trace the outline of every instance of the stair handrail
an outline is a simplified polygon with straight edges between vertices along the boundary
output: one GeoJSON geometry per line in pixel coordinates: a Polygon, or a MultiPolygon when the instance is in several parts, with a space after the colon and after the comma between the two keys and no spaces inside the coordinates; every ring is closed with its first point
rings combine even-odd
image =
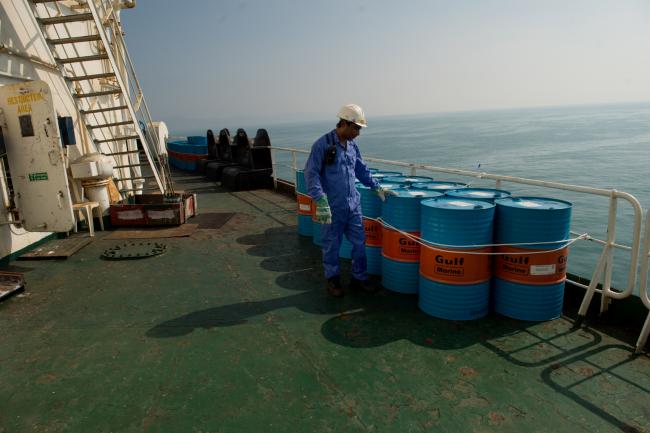
{"type": "MultiPolygon", "coordinates": [[[[129,86],[128,97],[134,112],[134,118],[143,123],[144,127],[143,135],[148,139],[144,140],[141,139],[142,145],[150,154],[156,156],[157,166],[161,172],[165,186],[165,192],[173,192],[173,186],[171,174],[167,160],[162,158],[159,151],[164,143],[159,143],[158,136],[153,133],[153,120],[147,103],[139,81],[131,58],[124,39],[121,25],[117,19],[109,19],[112,15],[116,17],[112,2],[107,0],[94,0],[99,6],[99,10],[93,5],[98,14],[99,22],[106,22],[111,31],[111,41],[115,44],[114,47],[119,51],[120,57],[119,57],[126,69],[126,77],[122,78],[129,86]],[[136,97],[138,106],[135,107],[130,99],[132,95],[136,97]]],[[[116,68],[116,74],[120,74],[122,71],[116,68]]]]}
{"type": "MultiPolygon", "coordinates": [[[[115,74],[116,79],[120,87],[124,93],[124,98],[127,108],[134,122],[137,122],[139,119],[133,106],[130,96],[126,91],[129,90],[129,81],[125,80],[118,65],[111,43],[105,31],[102,19],[104,18],[99,12],[95,4],[97,0],[88,0],[86,4],[94,19],[98,33],[106,50],[107,57],[115,74]]],[[[156,168],[163,165],[161,162],[157,150],[150,149],[150,144],[151,140],[148,140],[141,128],[136,125],[135,131],[149,160],[154,166],[152,171],[158,186],[161,192],[165,193],[172,192],[167,189],[172,179],[167,177],[164,170],[157,170],[156,168]]],[[[101,7],[105,2],[102,0],[97,1],[101,7]]],[[[124,51],[126,51],[126,46],[120,46],[124,51]]],[[[114,34],[121,32],[112,32],[114,34]]],[[[119,42],[115,41],[116,45],[119,42]]]]}
{"type": "MultiPolygon", "coordinates": [[[[158,150],[165,144],[159,142],[157,134],[154,134],[152,129],[153,125],[153,119],[150,113],[148,105],[144,96],[144,92],[142,90],[129,53],[126,48],[126,44],[122,32],[117,32],[117,36],[120,41],[120,45],[124,47],[124,53],[126,60],[126,64],[130,69],[133,80],[129,81],[134,83],[141,98],[141,104],[142,112],[145,118],[146,131],[151,138],[156,147],[156,154],[160,157],[158,150]]],[[[167,160],[161,160],[161,166],[165,171],[166,179],[172,180],[170,169],[167,160]]],[[[173,190],[173,184],[170,183],[169,187],[173,190]]]]}

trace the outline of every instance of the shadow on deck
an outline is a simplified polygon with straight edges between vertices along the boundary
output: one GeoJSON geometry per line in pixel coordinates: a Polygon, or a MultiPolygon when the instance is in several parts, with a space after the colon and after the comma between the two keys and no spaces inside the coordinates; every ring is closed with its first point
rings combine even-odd
{"type": "MultiPolygon", "coordinates": [[[[320,250],[308,239],[298,237],[295,225],[289,225],[281,218],[281,226],[267,229],[262,233],[243,235],[236,239],[238,243],[247,247],[247,255],[262,259],[259,266],[263,270],[281,273],[275,280],[276,285],[296,293],[270,299],[245,301],[198,310],[158,324],[146,332],[148,338],[172,338],[185,336],[196,330],[245,325],[252,319],[283,309],[294,309],[312,315],[323,315],[321,334],[324,339],[342,347],[358,349],[372,349],[403,341],[434,351],[452,362],[457,350],[473,350],[485,357],[496,357],[505,363],[537,376],[539,382],[556,393],[556,397],[569,401],[598,417],[614,431],[637,433],[646,431],[649,420],[650,386],[647,379],[650,365],[647,356],[634,357],[632,347],[636,334],[613,328],[607,321],[604,327],[598,327],[598,320],[592,317],[592,327],[574,328],[572,316],[580,297],[576,295],[567,296],[566,315],[557,320],[543,323],[525,322],[494,315],[476,321],[464,322],[439,320],[425,315],[418,309],[415,297],[382,290],[378,294],[348,293],[342,300],[329,298],[325,295],[320,263],[320,250]]],[[[475,373],[471,367],[460,373],[470,379],[475,373]]],[[[195,191],[209,191],[211,187],[201,187],[195,191]]],[[[344,276],[350,264],[343,264],[344,276]]]]}

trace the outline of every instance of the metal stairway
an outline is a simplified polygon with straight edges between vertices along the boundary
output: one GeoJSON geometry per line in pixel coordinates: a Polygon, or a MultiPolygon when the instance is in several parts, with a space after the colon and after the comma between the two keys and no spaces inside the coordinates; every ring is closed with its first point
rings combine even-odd
{"type": "Polygon", "coordinates": [[[74,98],[79,116],[95,146],[96,150],[115,159],[114,178],[122,195],[131,195],[138,191],[157,191],[163,194],[173,194],[173,184],[166,159],[160,157],[158,137],[153,130],[151,117],[124,42],[119,16],[119,1],[105,0],[31,0],[33,12],[54,58],[60,69],[74,98]],[[146,157],[146,161],[141,161],[141,150],[146,157]]]}

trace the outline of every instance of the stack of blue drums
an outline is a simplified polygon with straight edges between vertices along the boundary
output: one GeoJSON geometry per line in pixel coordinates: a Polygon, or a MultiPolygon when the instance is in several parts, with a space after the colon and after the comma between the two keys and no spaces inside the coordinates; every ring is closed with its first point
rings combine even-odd
{"type": "Polygon", "coordinates": [[[549,320],[560,317],[562,310],[568,251],[567,241],[570,235],[571,203],[554,199],[535,197],[519,197],[497,200],[495,238],[496,244],[521,244],[512,246],[498,246],[495,263],[494,294],[494,305],[495,311],[506,316],[522,320],[539,321],[549,320]]]}
{"type": "Polygon", "coordinates": [[[169,141],[167,145],[169,163],[174,166],[183,170],[195,171],[199,160],[207,157],[208,153],[206,136],[188,136],[187,140],[169,141]]]}
{"type": "Polygon", "coordinates": [[[386,225],[382,228],[382,285],[389,290],[402,293],[418,293],[419,278],[420,244],[397,231],[398,230],[420,237],[420,202],[424,199],[442,196],[442,194],[432,191],[417,191],[404,188],[393,189],[394,195],[388,196],[382,207],[382,219],[386,225]]]}

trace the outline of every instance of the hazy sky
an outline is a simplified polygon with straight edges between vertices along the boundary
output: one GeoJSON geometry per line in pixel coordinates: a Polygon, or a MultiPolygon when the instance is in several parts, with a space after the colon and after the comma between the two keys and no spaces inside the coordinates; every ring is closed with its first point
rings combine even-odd
{"type": "Polygon", "coordinates": [[[225,122],[272,122],[331,119],[341,104],[354,101],[364,107],[369,117],[390,115],[497,108],[600,103],[650,100],[650,3],[646,0],[444,0],[361,1],[271,0],[138,0],[136,9],[121,12],[127,43],[153,116],[168,123],[173,129],[205,128],[225,122]]]}

